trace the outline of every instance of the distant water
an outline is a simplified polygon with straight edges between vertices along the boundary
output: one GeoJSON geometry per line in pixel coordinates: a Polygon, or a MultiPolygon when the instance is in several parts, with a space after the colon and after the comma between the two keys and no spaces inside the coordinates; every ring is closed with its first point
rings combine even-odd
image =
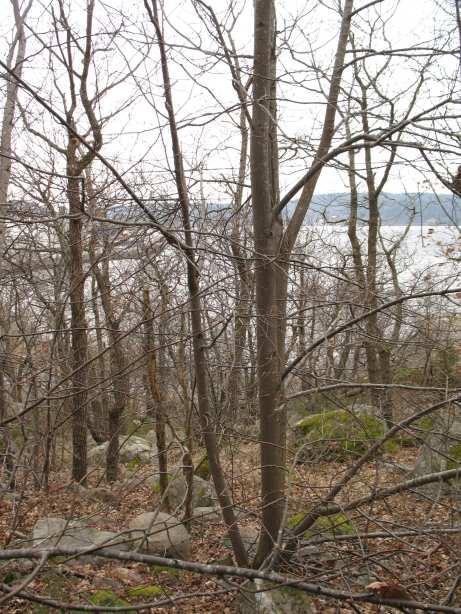
{"type": "MultiPolygon", "coordinates": [[[[461,285],[461,236],[459,230],[454,226],[433,225],[411,226],[403,240],[404,227],[388,225],[381,228],[384,246],[387,251],[400,241],[395,258],[400,283],[407,289],[423,291],[426,286],[443,284],[451,286],[461,285]]],[[[317,224],[305,227],[303,235],[305,246],[302,250],[313,262],[316,266],[336,266],[341,263],[343,254],[352,254],[346,226],[341,224],[317,224]]],[[[366,228],[360,227],[357,232],[363,247],[363,251],[366,255],[367,232],[366,228]]],[[[388,268],[383,268],[385,278],[389,277],[388,268]]],[[[352,260],[349,256],[349,268],[352,260]]],[[[379,250],[383,255],[382,246],[379,250]]]]}

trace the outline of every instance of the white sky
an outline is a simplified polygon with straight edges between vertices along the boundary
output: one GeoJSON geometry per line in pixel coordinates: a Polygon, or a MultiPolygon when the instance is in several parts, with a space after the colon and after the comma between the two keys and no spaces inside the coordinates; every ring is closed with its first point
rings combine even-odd
{"type": "MultiPolygon", "coordinates": [[[[203,50],[212,51],[218,47],[195,13],[190,0],[170,0],[165,2],[168,18],[165,28],[167,41],[176,46],[170,53],[176,108],[181,130],[181,140],[189,171],[197,178],[197,166],[204,167],[205,192],[211,198],[227,198],[214,181],[235,174],[238,161],[239,138],[233,122],[239,115],[221,112],[237,103],[227,67],[210,56],[189,49],[199,41],[203,50]]],[[[328,0],[324,3],[301,0],[277,1],[278,12],[278,29],[287,33],[288,42],[295,51],[295,58],[285,50],[281,52],[279,63],[281,82],[279,89],[280,133],[303,144],[316,138],[324,109],[318,89],[327,87],[326,79],[318,81],[311,68],[312,60],[329,74],[332,53],[338,28],[338,15],[332,8],[337,5],[336,0],[328,0]],[[292,29],[291,25],[296,19],[299,27],[292,29]]],[[[105,128],[104,153],[125,170],[134,164],[138,175],[142,165],[143,173],[159,188],[164,185],[170,157],[167,131],[158,129],[164,125],[164,105],[161,93],[157,48],[153,45],[145,62],[136,69],[136,79],[129,77],[102,103],[102,113],[111,112],[131,97],[136,97],[133,105],[110,121],[105,128]]],[[[386,34],[392,49],[429,44],[438,34],[443,36],[455,23],[432,0],[386,0],[354,19],[356,38],[367,44],[370,22],[389,18],[386,34]]],[[[119,36],[109,44],[109,51],[100,52],[102,84],[106,70],[115,78],[126,70],[126,60],[133,66],[145,51],[152,28],[145,16],[142,0],[113,0],[110,4],[97,0],[97,30],[121,27],[119,36]]],[[[421,63],[397,57],[380,82],[380,89],[395,102],[397,117],[402,117],[411,93],[401,93],[418,78],[421,63]]],[[[62,103],[53,87],[48,70],[49,55],[37,38],[31,35],[25,77],[36,85],[44,96],[52,99],[58,110],[62,110],[62,103]]],[[[457,70],[454,60],[440,59],[430,67],[415,110],[423,109],[445,92],[448,79],[457,70]]],[[[398,160],[385,191],[427,191],[424,181],[427,175],[398,160]]],[[[252,0],[235,0],[236,12],[242,10],[232,34],[239,53],[252,54],[252,0]]],[[[47,43],[53,38],[50,32],[50,12],[57,9],[57,0],[35,0],[29,26],[47,43]]],[[[283,191],[300,177],[307,166],[298,153],[289,161],[282,151],[281,181],[283,191]]],[[[346,175],[328,168],[323,172],[317,188],[318,192],[347,191],[346,175]]],[[[47,167],[49,160],[47,152],[18,131],[16,142],[18,151],[47,167]]],[[[63,139],[63,131],[34,106],[29,105],[35,127],[46,131],[52,139],[63,139]]],[[[3,36],[0,52],[5,53],[5,40],[12,27],[12,14],[8,0],[0,0],[0,32],[3,36]]],[[[70,20],[78,28],[84,25],[83,0],[71,1],[70,20]]],[[[228,0],[215,0],[211,4],[219,17],[226,15],[228,0]]],[[[54,59],[59,86],[66,87],[65,73],[54,59]]],[[[370,71],[376,70],[384,61],[382,57],[366,63],[370,71]]],[[[419,155],[413,150],[405,150],[401,152],[410,162],[419,155]]],[[[381,40],[374,40],[373,47],[378,50],[388,46],[381,40]]],[[[241,62],[246,72],[250,72],[251,60],[243,58],[241,62]]],[[[347,89],[351,78],[351,71],[344,74],[343,86],[347,89]]],[[[62,171],[64,160],[57,158],[57,169],[62,171]]],[[[378,168],[383,158],[376,152],[375,159],[378,168]]],[[[28,106],[28,96],[22,95],[22,103],[28,106]]],[[[357,8],[369,2],[363,0],[355,3],[357,8]]]]}

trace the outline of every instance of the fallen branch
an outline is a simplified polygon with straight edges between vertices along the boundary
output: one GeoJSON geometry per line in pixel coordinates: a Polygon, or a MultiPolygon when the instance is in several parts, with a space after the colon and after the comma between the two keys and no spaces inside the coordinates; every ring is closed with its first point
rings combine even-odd
{"type": "MultiPolygon", "coordinates": [[[[259,570],[224,565],[206,564],[132,552],[125,552],[104,548],[98,551],[98,555],[104,558],[126,561],[135,561],[141,563],[159,565],[171,568],[210,576],[243,578],[250,580],[261,580],[298,589],[309,594],[345,602],[359,602],[392,606],[398,608],[407,608],[429,612],[443,612],[453,614],[461,614],[461,607],[454,607],[408,600],[388,599],[378,597],[369,592],[357,593],[325,587],[274,572],[266,572],[259,570]]],[[[66,555],[73,556],[86,553],[88,549],[80,548],[52,548],[44,550],[29,548],[31,549],[13,549],[0,551],[0,560],[23,559],[27,558],[40,559],[46,554],[49,558],[66,555]]],[[[120,611],[137,608],[111,608],[104,606],[105,611],[120,611]]],[[[23,594],[22,597],[27,599],[27,594],[23,594]]],[[[71,609],[82,609],[80,606],[71,609]]],[[[7,590],[3,584],[2,590],[7,590]]]]}

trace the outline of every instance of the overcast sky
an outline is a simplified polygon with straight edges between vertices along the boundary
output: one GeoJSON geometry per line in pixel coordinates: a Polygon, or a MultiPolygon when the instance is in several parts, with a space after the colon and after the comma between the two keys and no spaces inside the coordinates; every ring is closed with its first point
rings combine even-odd
{"type": "MultiPolygon", "coordinates": [[[[170,0],[165,3],[168,19],[165,23],[166,40],[173,46],[170,54],[176,107],[181,131],[181,141],[189,170],[204,167],[205,193],[211,198],[226,198],[226,194],[212,181],[235,171],[238,161],[239,136],[235,126],[238,112],[225,113],[237,103],[227,67],[207,53],[217,49],[217,45],[194,11],[190,0],[170,0]],[[201,51],[193,51],[194,45],[201,46],[201,51]]],[[[286,153],[284,149],[290,139],[296,138],[301,147],[316,140],[324,111],[324,99],[320,91],[328,86],[327,79],[318,78],[319,73],[312,70],[313,64],[328,75],[339,23],[335,0],[322,3],[302,0],[277,1],[281,49],[279,60],[279,100],[282,170],[282,190],[290,187],[301,175],[307,164],[300,159],[301,152],[286,153]]],[[[157,186],[164,184],[170,156],[158,66],[158,51],[153,44],[145,61],[102,102],[101,111],[107,114],[133,98],[133,104],[105,126],[104,153],[126,171],[134,164],[139,173],[139,160],[143,160],[143,173],[157,186]]],[[[387,21],[385,42],[379,35],[373,42],[373,49],[394,48],[429,45],[435,36],[442,36],[455,26],[453,18],[442,10],[434,0],[385,0],[355,19],[355,34],[360,46],[367,46],[370,24],[377,26],[380,18],[387,21]]],[[[146,18],[142,1],[113,0],[110,5],[98,0],[95,31],[120,29],[120,33],[105,52],[100,52],[100,82],[108,72],[110,81],[127,72],[127,63],[134,67],[146,49],[153,30],[146,18]]],[[[42,43],[54,41],[50,26],[51,11],[57,9],[57,0],[35,0],[28,24],[37,35],[29,34],[29,56],[24,74],[59,109],[63,106],[51,83],[49,70],[49,53],[42,43]]],[[[417,61],[396,57],[379,83],[384,94],[395,101],[397,116],[402,117],[417,81],[423,58],[417,61]]],[[[419,157],[415,150],[404,150],[391,175],[385,191],[414,191],[427,189],[423,164],[417,170],[408,165],[419,157]]],[[[456,70],[456,61],[440,58],[430,66],[415,111],[431,105],[437,97],[445,94],[447,80],[456,70]]],[[[250,74],[252,43],[252,1],[236,0],[236,12],[241,11],[232,33],[244,73],[250,74]]],[[[317,192],[348,191],[347,175],[332,168],[322,173],[317,192]]],[[[63,130],[30,104],[34,125],[58,141],[64,138],[63,130]]],[[[12,23],[12,12],[7,0],[0,1],[0,19],[4,55],[12,23]]],[[[78,29],[84,26],[83,0],[70,2],[70,21],[78,29]]],[[[226,16],[227,0],[216,0],[211,4],[219,17],[226,16]]],[[[16,145],[24,154],[31,153],[30,140],[22,140],[18,131],[16,145]]],[[[52,64],[61,85],[66,84],[65,73],[55,58],[52,64]]],[[[381,58],[367,61],[367,68],[373,73],[385,61],[381,58]]],[[[43,165],[47,164],[44,150],[38,145],[32,156],[43,156],[43,165]]],[[[344,74],[343,86],[347,89],[353,76],[350,70],[344,74]]],[[[377,169],[384,158],[375,152],[377,169]]],[[[22,103],[28,107],[28,95],[22,95],[22,103]]],[[[369,3],[364,0],[355,4],[359,7],[369,3]]],[[[57,160],[62,169],[65,160],[57,160]]]]}

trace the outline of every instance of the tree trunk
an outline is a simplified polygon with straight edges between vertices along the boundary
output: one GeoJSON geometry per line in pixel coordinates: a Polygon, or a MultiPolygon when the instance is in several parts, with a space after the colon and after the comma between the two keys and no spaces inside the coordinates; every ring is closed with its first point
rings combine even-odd
{"type": "Polygon", "coordinates": [[[169,123],[174,161],[175,177],[183,224],[185,245],[184,254],[187,264],[187,276],[192,334],[192,340],[199,415],[203,435],[207,451],[210,468],[219,502],[238,565],[247,566],[248,558],[239,530],[232,502],[220,461],[216,436],[210,415],[206,352],[207,344],[202,324],[202,305],[200,289],[198,264],[195,253],[190,215],[190,206],[174,109],[165,45],[158,18],[157,0],[144,0],[145,6],[155,30],[160,53],[165,100],[169,123]]]}
{"type": "Polygon", "coordinates": [[[80,208],[81,198],[81,180],[71,174],[74,170],[75,145],[71,137],[68,148],[68,181],[67,190],[69,205],[69,241],[70,263],[69,279],[70,285],[69,293],[71,310],[71,350],[73,375],[72,380],[73,387],[72,410],[72,439],[73,445],[72,468],[72,479],[81,483],[86,483],[87,467],[87,395],[88,369],[86,365],[88,346],[85,313],[84,291],[85,279],[82,260],[82,213],[80,208]]]}
{"type": "Polygon", "coordinates": [[[143,288],[143,312],[146,362],[148,383],[153,405],[153,413],[155,421],[155,426],[157,449],[159,468],[159,478],[160,492],[162,503],[166,510],[169,511],[168,492],[167,494],[168,482],[168,466],[166,440],[166,422],[165,418],[161,392],[158,380],[157,363],[156,359],[152,309],[151,305],[150,296],[148,288],[143,288]]]}
{"type": "MultiPolygon", "coordinates": [[[[10,77],[7,81],[6,95],[3,104],[3,113],[1,126],[0,145],[0,213],[2,217],[6,212],[11,172],[12,138],[12,131],[19,88],[18,80],[10,77]]],[[[24,22],[31,5],[31,1],[20,13],[19,0],[12,0],[16,32],[7,55],[6,64],[17,76],[21,77],[26,48],[26,39],[24,29],[24,22]]],[[[0,432],[0,440],[2,440],[5,451],[5,464],[8,474],[9,487],[14,487],[14,455],[13,444],[8,425],[4,425],[0,432]]],[[[0,365],[0,421],[6,417],[6,403],[4,366],[0,365]]],[[[4,224],[0,221],[0,272],[3,268],[3,262],[5,245],[4,224]]],[[[8,326],[8,315],[4,316],[7,321],[3,321],[3,310],[0,304],[0,341],[8,326]]],[[[7,358],[6,345],[2,340],[0,344],[0,363],[7,358]]]]}
{"type": "Polygon", "coordinates": [[[271,118],[271,100],[274,94],[274,66],[273,48],[275,33],[275,8],[272,0],[256,3],[255,12],[253,98],[254,102],[252,122],[250,160],[255,251],[256,255],[255,272],[258,391],[259,396],[262,517],[262,529],[254,565],[259,566],[269,554],[277,541],[283,515],[285,502],[284,439],[284,417],[282,412],[277,412],[279,393],[281,351],[279,314],[285,303],[277,301],[280,297],[280,273],[276,263],[281,237],[281,225],[279,220],[273,218],[272,212],[277,198],[273,164],[273,152],[270,146],[275,118],[271,118]]]}
{"type": "MultiPolygon", "coordinates": [[[[127,363],[123,346],[121,341],[120,322],[116,317],[113,302],[108,258],[103,259],[101,267],[96,258],[95,247],[95,236],[93,235],[91,241],[89,252],[93,271],[98,287],[108,332],[110,347],[110,368],[113,402],[109,409],[108,416],[108,435],[109,441],[106,460],[106,479],[109,483],[117,481],[118,476],[119,454],[119,439],[121,428],[121,420],[125,409],[128,396],[129,386],[126,370],[127,363]]],[[[93,188],[89,178],[88,182],[89,199],[93,199],[93,188]]]]}

